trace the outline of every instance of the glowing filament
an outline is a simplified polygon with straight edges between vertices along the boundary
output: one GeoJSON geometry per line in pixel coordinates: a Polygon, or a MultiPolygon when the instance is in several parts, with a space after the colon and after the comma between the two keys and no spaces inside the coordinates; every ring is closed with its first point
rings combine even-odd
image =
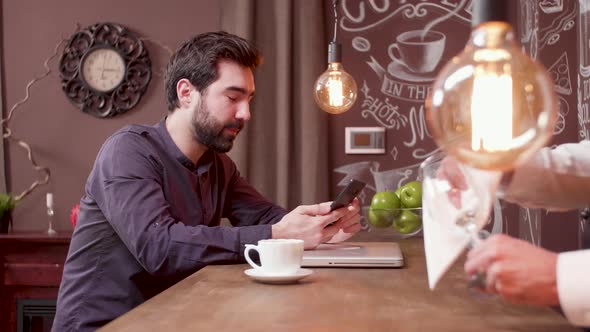
{"type": "Polygon", "coordinates": [[[511,142],[513,137],[513,112],[512,79],[510,75],[505,74],[487,73],[484,69],[478,68],[475,75],[473,87],[471,107],[472,140],[472,151],[504,151],[510,149],[511,142]]]}
{"type": "Polygon", "coordinates": [[[328,83],[329,91],[329,104],[332,106],[342,106],[343,104],[343,88],[342,81],[338,78],[334,78],[332,77],[328,83]]]}

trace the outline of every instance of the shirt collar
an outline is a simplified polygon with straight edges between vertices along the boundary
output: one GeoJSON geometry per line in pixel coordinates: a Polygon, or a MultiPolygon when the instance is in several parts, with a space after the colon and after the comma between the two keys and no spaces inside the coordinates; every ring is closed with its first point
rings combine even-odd
{"type": "Polygon", "coordinates": [[[161,138],[168,153],[179,162],[188,169],[193,172],[196,172],[199,176],[209,171],[214,159],[215,152],[213,150],[209,149],[203,154],[199,160],[196,165],[187,157],[182,152],[174,142],[171,137],[166,127],[166,116],[156,126],[157,131],[161,138]]]}

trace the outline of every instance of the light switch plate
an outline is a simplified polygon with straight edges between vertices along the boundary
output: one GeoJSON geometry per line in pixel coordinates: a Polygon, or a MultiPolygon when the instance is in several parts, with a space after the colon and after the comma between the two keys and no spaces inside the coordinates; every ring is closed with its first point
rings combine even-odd
{"type": "Polygon", "coordinates": [[[384,154],[386,150],[385,147],[385,127],[345,127],[345,154],[384,154]]]}

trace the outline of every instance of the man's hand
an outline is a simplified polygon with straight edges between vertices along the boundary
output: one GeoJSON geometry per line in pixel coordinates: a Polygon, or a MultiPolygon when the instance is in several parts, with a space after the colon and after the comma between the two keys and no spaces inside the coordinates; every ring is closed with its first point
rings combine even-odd
{"type": "Polygon", "coordinates": [[[504,298],[513,302],[538,305],[556,305],[560,303],[557,292],[556,275],[557,254],[535,246],[523,240],[515,239],[505,235],[494,235],[477,245],[468,253],[467,260],[464,267],[467,274],[472,275],[478,272],[486,272],[486,292],[498,294],[504,298]]]}
{"type": "Polygon", "coordinates": [[[360,204],[358,198],[355,198],[351,204],[347,207],[342,208],[339,210],[346,210],[346,214],[336,223],[327,227],[338,227],[339,229],[337,233],[327,240],[322,242],[334,243],[342,242],[348,239],[361,230],[361,222],[360,224],[361,217],[359,213],[360,211],[360,204]]]}
{"type": "Polygon", "coordinates": [[[330,212],[330,206],[331,202],[327,202],[313,205],[303,205],[299,206],[289,213],[278,223],[272,226],[272,238],[281,238],[300,239],[304,240],[305,249],[312,249],[316,247],[321,243],[331,240],[340,241],[344,240],[360,230],[359,202],[356,198],[351,205],[330,212]],[[344,235],[334,236],[341,230],[344,235]]]}
{"type": "Polygon", "coordinates": [[[451,188],[448,192],[448,197],[451,203],[455,208],[460,209],[461,207],[461,192],[468,189],[467,183],[465,177],[460,168],[457,160],[452,157],[446,156],[441,162],[441,164],[437,170],[436,176],[438,179],[445,180],[448,182],[451,188]]]}

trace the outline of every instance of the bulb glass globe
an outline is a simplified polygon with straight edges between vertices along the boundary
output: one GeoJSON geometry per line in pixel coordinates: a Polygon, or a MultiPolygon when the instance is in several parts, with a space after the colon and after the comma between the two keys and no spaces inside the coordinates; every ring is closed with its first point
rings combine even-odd
{"type": "Polygon", "coordinates": [[[554,91],[554,86],[545,69],[522,52],[515,41],[511,26],[504,22],[484,22],[475,27],[464,50],[443,68],[434,83],[426,103],[427,111],[427,122],[434,139],[441,148],[461,161],[481,169],[506,170],[511,169],[523,162],[549,141],[552,135],[557,113],[557,98],[554,91]]]}
{"type": "Polygon", "coordinates": [[[320,75],[315,84],[314,89],[314,99],[319,107],[326,112],[333,114],[339,114],[348,111],[353,105],[357,97],[357,87],[356,83],[350,74],[345,71],[341,63],[333,62],[328,64],[328,69],[320,75]]]}

